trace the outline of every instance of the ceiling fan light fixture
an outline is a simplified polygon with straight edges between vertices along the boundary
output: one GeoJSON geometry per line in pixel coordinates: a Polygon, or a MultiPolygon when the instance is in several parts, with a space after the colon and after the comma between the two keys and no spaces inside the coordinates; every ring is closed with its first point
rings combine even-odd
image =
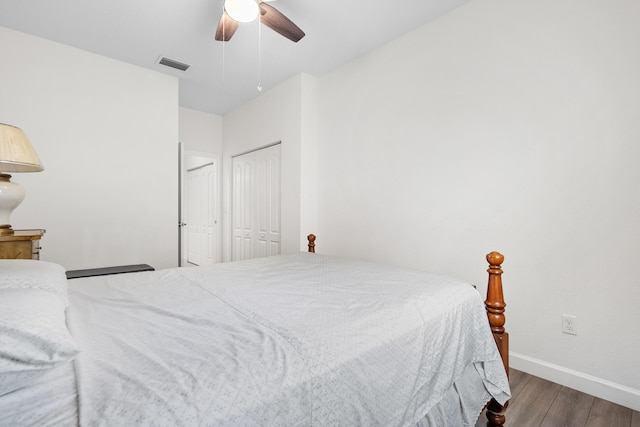
{"type": "Polygon", "coordinates": [[[259,8],[257,2],[254,0],[225,0],[225,4],[224,7],[226,12],[230,17],[236,21],[241,22],[250,22],[256,19],[259,13],[259,8]]]}

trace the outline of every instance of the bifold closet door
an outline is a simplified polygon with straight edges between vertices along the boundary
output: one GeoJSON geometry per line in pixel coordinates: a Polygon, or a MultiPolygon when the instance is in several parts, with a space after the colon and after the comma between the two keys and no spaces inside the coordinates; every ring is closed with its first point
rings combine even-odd
{"type": "Polygon", "coordinates": [[[279,254],[280,250],[280,170],[281,166],[280,157],[280,143],[268,147],[235,157],[232,161],[233,176],[232,187],[232,225],[233,231],[232,252],[233,260],[240,260],[279,254]]]}

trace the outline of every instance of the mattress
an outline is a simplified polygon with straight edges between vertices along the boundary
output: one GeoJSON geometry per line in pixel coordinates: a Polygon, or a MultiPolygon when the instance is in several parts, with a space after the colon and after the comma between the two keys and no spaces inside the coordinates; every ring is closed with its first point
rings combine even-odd
{"type": "Polygon", "coordinates": [[[453,278],[358,261],[305,253],[208,266],[70,280],[67,323],[81,350],[75,361],[80,425],[192,426],[197,425],[267,425],[274,426],[345,425],[394,426],[415,425],[443,400],[465,372],[481,381],[484,390],[474,390],[463,411],[470,426],[490,395],[503,403],[508,397],[508,382],[488,326],[481,298],[472,286],[453,278]]]}

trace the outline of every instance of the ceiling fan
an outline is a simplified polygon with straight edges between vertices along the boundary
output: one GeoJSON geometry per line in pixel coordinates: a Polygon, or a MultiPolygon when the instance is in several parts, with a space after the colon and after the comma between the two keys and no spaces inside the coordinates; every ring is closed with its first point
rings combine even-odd
{"type": "Polygon", "coordinates": [[[229,41],[239,26],[239,22],[250,22],[260,16],[260,21],[268,27],[296,43],[306,35],[303,31],[283,14],[275,8],[266,3],[267,0],[225,0],[223,13],[217,27],[215,36],[215,40],[220,41],[229,41]]]}

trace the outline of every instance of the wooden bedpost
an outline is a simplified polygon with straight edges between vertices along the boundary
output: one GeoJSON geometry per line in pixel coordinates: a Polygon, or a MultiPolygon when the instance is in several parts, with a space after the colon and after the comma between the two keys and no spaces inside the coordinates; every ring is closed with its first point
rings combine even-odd
{"type": "Polygon", "coordinates": [[[316,237],[314,234],[310,234],[307,236],[308,242],[308,252],[313,253],[315,253],[315,241],[316,237]]]}
{"type": "MultiPolygon", "coordinates": [[[[486,257],[489,264],[488,270],[489,275],[487,293],[485,304],[489,322],[493,335],[495,341],[501,356],[507,375],[509,374],[509,347],[508,334],[504,329],[505,319],[504,313],[506,305],[504,301],[501,276],[503,272],[500,266],[504,260],[504,256],[497,252],[490,252],[486,257]]],[[[489,426],[503,426],[505,423],[505,412],[509,402],[502,405],[492,399],[487,407],[487,417],[489,426]]]]}

